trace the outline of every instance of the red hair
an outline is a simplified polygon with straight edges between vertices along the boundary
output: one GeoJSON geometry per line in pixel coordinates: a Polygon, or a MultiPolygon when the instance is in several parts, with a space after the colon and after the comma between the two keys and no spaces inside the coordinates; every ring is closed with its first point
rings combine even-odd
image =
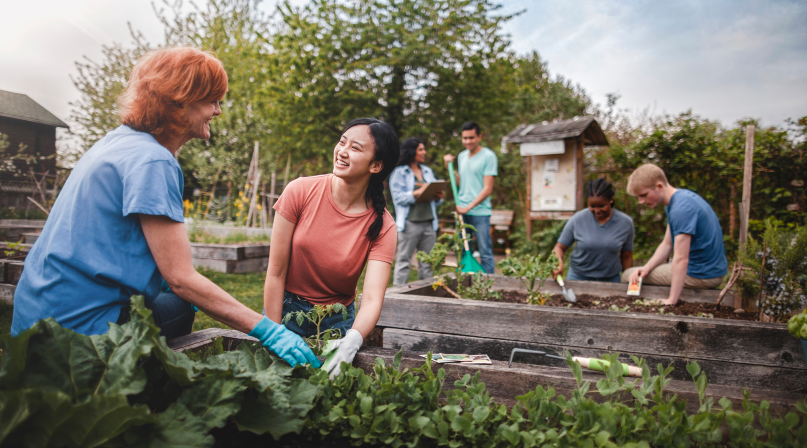
{"type": "Polygon", "coordinates": [[[124,91],[118,99],[118,110],[122,123],[138,131],[149,133],[156,137],[183,134],[189,125],[182,117],[184,105],[199,101],[217,101],[223,98],[227,90],[228,78],[221,62],[209,53],[187,47],[155,50],[145,55],[137,62],[132,71],[131,76],[124,91]]]}

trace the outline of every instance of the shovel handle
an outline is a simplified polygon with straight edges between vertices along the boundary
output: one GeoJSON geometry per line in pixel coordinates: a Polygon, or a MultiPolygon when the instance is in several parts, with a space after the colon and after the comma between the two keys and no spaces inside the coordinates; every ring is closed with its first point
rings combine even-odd
{"type": "Polygon", "coordinates": [[[556,280],[559,285],[563,288],[565,288],[564,280],[563,279],[561,275],[559,273],[556,280]]]}
{"type": "MultiPolygon", "coordinates": [[[[610,366],[610,362],[600,359],[595,358],[573,357],[572,360],[578,362],[583,367],[592,370],[604,371],[610,366]]],[[[623,376],[642,377],[642,370],[635,366],[631,366],[626,364],[622,364],[623,370],[623,376]]]]}
{"type": "Polygon", "coordinates": [[[466,237],[466,232],[464,227],[461,227],[465,224],[464,223],[462,216],[458,214],[459,219],[461,228],[461,233],[463,240],[464,248],[466,252],[469,252],[469,245],[468,241],[466,237]]]}

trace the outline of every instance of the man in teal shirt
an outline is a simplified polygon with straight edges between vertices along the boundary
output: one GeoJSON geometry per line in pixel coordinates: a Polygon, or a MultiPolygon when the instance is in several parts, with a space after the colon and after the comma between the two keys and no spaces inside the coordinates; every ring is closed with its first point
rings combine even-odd
{"type": "MultiPolygon", "coordinates": [[[[481,131],[479,125],[472,121],[464,123],[461,129],[462,142],[466,150],[460,153],[458,157],[458,169],[459,197],[455,199],[457,213],[462,214],[465,223],[472,225],[477,229],[476,236],[477,248],[480,254],[482,266],[488,274],[494,273],[494,263],[490,231],[491,201],[490,196],[493,190],[494,178],[497,174],[498,162],[496,154],[490,149],[481,146],[481,131]]],[[[446,166],[456,158],[448,153],[444,158],[446,166]]]]}

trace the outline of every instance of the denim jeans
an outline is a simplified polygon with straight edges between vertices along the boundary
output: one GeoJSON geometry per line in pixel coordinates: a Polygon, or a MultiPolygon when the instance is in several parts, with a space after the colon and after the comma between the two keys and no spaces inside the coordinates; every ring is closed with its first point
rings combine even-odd
{"type": "Polygon", "coordinates": [[[589,281],[608,282],[619,283],[621,278],[619,274],[612,277],[598,278],[588,277],[580,275],[573,270],[571,266],[570,266],[566,276],[566,280],[579,281],[589,281]]]}
{"type": "MultiPolygon", "coordinates": [[[[320,326],[320,331],[327,329],[335,329],[340,331],[342,338],[350,328],[351,330],[355,317],[355,302],[347,306],[347,319],[343,320],[342,313],[336,313],[324,319],[320,326]]],[[[288,313],[299,311],[307,312],[314,308],[315,305],[298,296],[287,291],[284,291],[283,308],[282,314],[284,319],[288,313]]],[[[304,338],[315,335],[317,329],[315,325],[306,319],[300,327],[297,323],[296,317],[293,317],[284,325],[290,330],[304,338]]]]}
{"type": "Polygon", "coordinates": [[[469,237],[474,234],[476,235],[477,250],[479,250],[482,266],[488,274],[493,274],[495,266],[492,249],[492,241],[490,233],[490,216],[479,216],[463,215],[464,222],[473,226],[479,231],[470,233],[469,237]]]}
{"type": "MultiPolygon", "coordinates": [[[[145,306],[152,311],[152,316],[156,325],[160,328],[160,335],[170,339],[186,335],[191,333],[195,315],[190,303],[171,292],[164,292],[151,299],[145,298],[145,306]]],[[[122,325],[130,320],[130,308],[128,305],[123,307],[117,322],[118,324],[122,325]]]]}

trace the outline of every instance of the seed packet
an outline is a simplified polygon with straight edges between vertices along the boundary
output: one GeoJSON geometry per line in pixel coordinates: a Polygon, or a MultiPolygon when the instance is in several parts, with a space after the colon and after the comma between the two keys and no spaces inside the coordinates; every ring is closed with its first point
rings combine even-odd
{"type": "Polygon", "coordinates": [[[638,277],[638,282],[630,283],[628,287],[627,294],[627,295],[632,296],[639,296],[640,294],[642,282],[642,277],[638,277]]]}

